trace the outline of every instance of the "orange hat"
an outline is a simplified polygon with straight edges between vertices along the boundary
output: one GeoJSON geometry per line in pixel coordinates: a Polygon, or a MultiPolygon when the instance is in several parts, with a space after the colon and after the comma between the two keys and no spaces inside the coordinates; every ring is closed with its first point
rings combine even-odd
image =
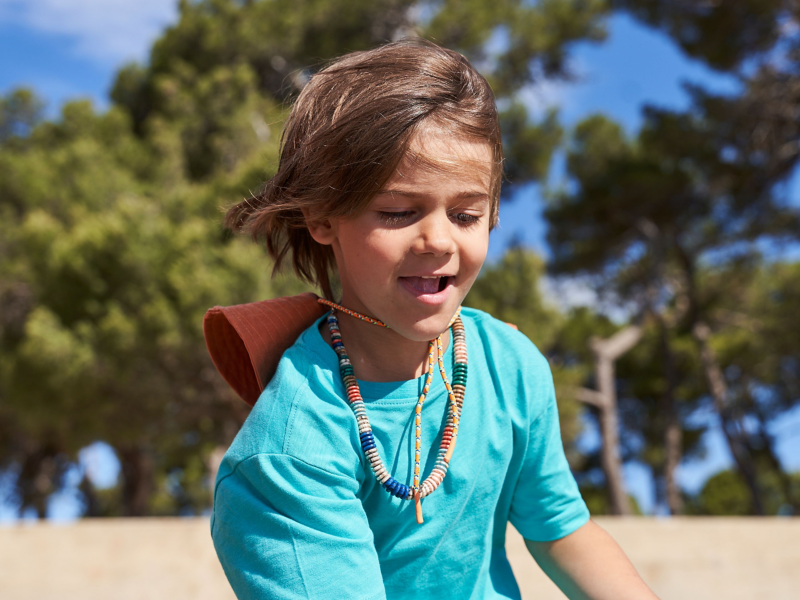
{"type": "Polygon", "coordinates": [[[208,310],[204,318],[203,327],[206,344],[214,364],[225,380],[248,405],[253,406],[274,374],[281,356],[296,340],[302,332],[310,326],[329,309],[317,302],[317,296],[311,292],[299,295],[225,307],[216,306],[208,310]]]}

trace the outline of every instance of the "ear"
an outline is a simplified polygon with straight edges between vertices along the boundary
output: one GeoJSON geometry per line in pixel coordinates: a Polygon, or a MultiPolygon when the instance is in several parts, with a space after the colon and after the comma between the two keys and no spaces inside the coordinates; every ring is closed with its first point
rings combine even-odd
{"type": "Polygon", "coordinates": [[[314,217],[309,210],[304,208],[302,210],[308,230],[312,238],[318,243],[324,245],[332,245],[336,238],[336,229],[331,219],[319,219],[314,217]]]}

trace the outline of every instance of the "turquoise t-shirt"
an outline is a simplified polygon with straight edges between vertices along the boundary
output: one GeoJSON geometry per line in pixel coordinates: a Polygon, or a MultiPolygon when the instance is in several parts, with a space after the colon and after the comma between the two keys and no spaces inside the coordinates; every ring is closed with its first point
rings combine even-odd
{"type": "MultiPolygon", "coordinates": [[[[547,361],[527,337],[481,311],[464,308],[462,316],[466,333],[469,373],[457,444],[447,476],[437,490],[422,501],[425,523],[416,524],[414,502],[391,497],[379,484],[363,458],[354,414],[346,401],[335,352],[323,339],[316,324],[305,331],[281,359],[279,367],[226,454],[217,476],[211,527],[216,552],[239,599],[345,598],[350,599],[463,599],[520,598],[519,591],[505,553],[505,533],[508,520],[527,539],[543,542],[561,538],[583,525],[590,517],[564,457],[551,373],[547,361]]],[[[412,480],[414,451],[414,411],[425,377],[410,381],[386,383],[358,381],[380,454],[393,477],[404,484],[412,480]]],[[[423,479],[433,468],[446,416],[447,393],[437,370],[422,412],[423,479]]],[[[452,370],[452,343],[445,355],[446,371],[452,370]]]]}

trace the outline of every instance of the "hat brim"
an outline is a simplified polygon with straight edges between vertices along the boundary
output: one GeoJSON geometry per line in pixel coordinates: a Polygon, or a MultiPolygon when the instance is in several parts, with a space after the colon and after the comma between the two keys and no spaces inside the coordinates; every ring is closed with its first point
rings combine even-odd
{"type": "Polygon", "coordinates": [[[246,403],[253,406],[274,374],[283,353],[294,343],[301,333],[329,309],[317,302],[318,297],[312,293],[305,293],[300,295],[226,307],[216,306],[208,310],[203,320],[203,330],[208,351],[216,368],[225,380],[246,403]]]}

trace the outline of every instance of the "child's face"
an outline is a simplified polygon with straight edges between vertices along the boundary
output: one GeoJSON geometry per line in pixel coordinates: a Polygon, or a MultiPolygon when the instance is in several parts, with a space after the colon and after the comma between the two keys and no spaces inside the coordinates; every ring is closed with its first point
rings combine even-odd
{"type": "Polygon", "coordinates": [[[428,341],[443,332],[475,280],[486,257],[489,233],[492,152],[489,144],[466,141],[428,128],[412,140],[411,149],[445,163],[444,168],[436,170],[405,160],[361,215],[347,219],[333,219],[311,227],[311,233],[319,242],[332,244],[342,285],[342,305],[379,318],[402,336],[417,341],[428,341]]]}

